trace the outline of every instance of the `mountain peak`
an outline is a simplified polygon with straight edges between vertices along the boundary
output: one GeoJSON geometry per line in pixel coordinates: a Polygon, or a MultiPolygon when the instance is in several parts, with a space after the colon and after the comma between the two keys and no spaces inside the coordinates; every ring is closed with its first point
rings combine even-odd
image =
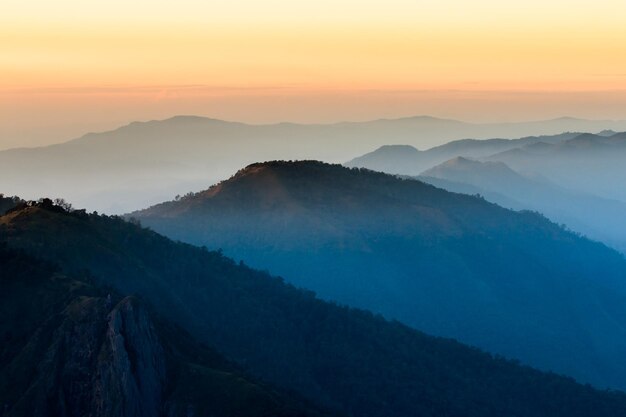
{"type": "Polygon", "coordinates": [[[459,166],[476,165],[480,164],[480,162],[461,156],[457,156],[443,163],[442,165],[449,166],[459,166]]]}
{"type": "Polygon", "coordinates": [[[328,169],[345,169],[341,165],[335,164],[329,164],[324,162],[312,160],[302,160],[296,161],[288,160],[275,160],[269,161],[253,163],[240,170],[230,178],[219,184],[230,184],[248,180],[261,181],[266,181],[270,179],[278,180],[280,178],[287,178],[295,176],[302,176],[312,172],[316,172],[320,173],[328,169]]]}
{"type": "Polygon", "coordinates": [[[378,171],[408,174],[410,172],[405,172],[393,170],[389,171],[387,164],[387,160],[394,160],[394,167],[411,167],[415,165],[418,160],[422,157],[423,152],[410,145],[383,145],[375,150],[353,159],[344,164],[348,167],[366,167],[370,169],[378,171]]]}
{"type": "MultiPolygon", "coordinates": [[[[286,211],[285,219],[303,211],[305,207],[323,207],[336,209],[342,207],[349,212],[354,209],[369,211],[375,204],[383,204],[383,195],[393,192],[388,187],[397,188],[402,181],[391,175],[364,169],[350,168],[339,165],[312,160],[292,161],[276,160],[251,164],[240,170],[236,174],[206,190],[190,195],[186,198],[157,205],[133,214],[140,216],[162,215],[175,216],[185,212],[202,212],[225,207],[252,212],[282,210],[286,211]]],[[[435,188],[417,181],[410,181],[416,196],[422,190],[425,197],[438,192],[435,188]]]]}
{"type": "Polygon", "coordinates": [[[589,147],[599,145],[610,145],[621,144],[626,141],[626,132],[614,132],[611,134],[598,134],[584,133],[579,135],[574,138],[563,143],[566,145],[582,146],[589,147]]]}
{"type": "Polygon", "coordinates": [[[569,116],[561,116],[550,120],[557,121],[585,121],[588,119],[583,119],[575,117],[569,116]]]}
{"type": "Polygon", "coordinates": [[[208,117],[203,116],[191,115],[178,115],[162,120],[155,120],[151,122],[174,123],[179,123],[183,124],[190,123],[202,123],[207,124],[211,123],[216,124],[233,124],[242,125],[246,123],[244,123],[231,121],[208,117]]]}
{"type": "MultiPolygon", "coordinates": [[[[120,398],[133,401],[128,406],[174,410],[173,415],[193,415],[300,416],[324,415],[315,408],[318,403],[334,415],[367,415],[373,417],[456,415],[480,415],[510,415],[523,408],[528,416],[618,415],[626,403],[625,395],[597,391],[568,379],[530,369],[445,339],[432,337],[364,311],[322,302],[309,291],[303,291],[216,253],[171,240],[115,217],[88,215],[78,218],[69,213],[49,213],[51,218],[36,222],[16,222],[0,227],[0,241],[80,274],[62,286],[52,270],[41,285],[33,279],[32,259],[9,269],[0,246],[0,304],[8,318],[0,323],[0,333],[12,343],[8,351],[15,360],[0,375],[0,404],[14,406],[21,397],[24,409],[10,408],[9,415],[33,415],[33,393],[43,407],[55,400],[59,411],[45,415],[60,415],[74,404],[90,406],[92,398],[120,398]],[[94,381],[104,380],[112,389],[120,385],[120,376],[131,384],[120,389],[93,390],[94,381]],[[118,304],[119,297],[135,294],[151,307],[145,310],[130,298],[118,304]],[[66,309],[69,291],[78,291],[74,308],[66,309]],[[81,276],[99,287],[76,288],[81,276]],[[92,313],[88,322],[73,313],[92,313]],[[216,352],[221,352],[236,363],[231,365],[216,352]],[[366,379],[361,377],[364,362],[368,364],[366,379]],[[248,372],[258,379],[247,383],[248,372]],[[268,390],[259,379],[277,388],[268,390]],[[243,374],[235,366],[239,363],[247,370],[243,374]],[[73,316],[59,323],[67,311],[73,316]],[[17,285],[5,291],[8,281],[17,285]],[[67,394],[86,392],[79,398],[67,394]],[[38,355],[27,362],[24,355],[38,355]]],[[[315,195],[307,184],[289,184],[288,191],[300,198],[323,196],[320,205],[306,208],[307,223],[295,223],[291,211],[275,213],[257,210],[242,216],[226,204],[215,208],[205,219],[193,219],[194,232],[213,221],[216,228],[205,233],[225,243],[234,236],[227,228],[241,226],[246,230],[267,230],[269,237],[288,237],[268,245],[261,235],[241,240],[274,252],[291,248],[285,255],[300,275],[310,274],[344,288],[351,296],[367,290],[381,301],[394,291],[414,310],[408,314],[438,327],[474,319],[472,312],[488,311],[475,319],[482,328],[485,321],[517,316],[534,327],[553,320],[536,320],[537,303],[528,303],[534,283],[545,279],[555,285],[554,300],[547,313],[574,306],[577,280],[567,275],[562,285],[549,268],[546,276],[536,277],[532,272],[545,270],[510,268],[511,262],[524,266],[543,256],[548,261],[559,255],[552,247],[535,249],[533,238],[501,245],[501,239],[486,227],[508,213],[479,199],[450,194],[411,180],[403,181],[391,176],[307,161],[301,163],[276,161],[246,167],[249,178],[274,171],[293,173],[292,168],[318,169],[341,175],[314,178],[320,185],[345,191],[315,195]],[[496,295],[499,288],[508,290],[502,304],[528,306],[530,310],[507,315],[490,314],[493,297],[476,307],[478,296],[496,295]],[[435,221],[447,237],[437,249],[414,237],[435,221]],[[500,262],[513,273],[474,276],[472,268],[483,268],[488,262],[500,262]],[[347,202],[361,196],[355,207],[372,208],[363,219],[363,209],[338,213],[333,205],[347,194],[347,202]],[[469,204],[459,211],[435,204],[446,196],[469,204]],[[401,262],[408,268],[406,278],[382,274],[401,262]],[[359,236],[356,220],[375,232],[375,239],[359,236]],[[391,262],[377,265],[377,250],[385,250],[391,262]],[[463,255],[455,241],[473,235],[464,246],[470,252],[463,255]],[[466,231],[462,234],[450,234],[455,223],[466,231]],[[450,318],[449,306],[459,313],[450,318]]],[[[540,218],[517,214],[533,221],[507,230],[507,235],[532,232],[540,218]]],[[[572,260],[575,270],[588,265],[596,282],[607,257],[602,263],[572,260]]],[[[498,342],[520,334],[520,325],[504,323],[498,342]]],[[[589,318],[590,325],[604,327],[608,308],[589,318]]],[[[571,345],[548,342],[548,347],[555,347],[560,359],[571,345]]],[[[610,356],[607,369],[620,373],[624,365],[610,356]]],[[[584,296],[597,298],[592,285],[583,285],[584,296]]],[[[578,355],[581,366],[595,362],[578,355]]],[[[93,415],[89,410],[78,410],[71,415],[93,415]]],[[[593,248],[580,247],[593,257],[593,248]]],[[[616,317],[623,317],[618,303],[616,317]]],[[[150,408],[141,415],[155,415],[150,408]]]]}
{"type": "Polygon", "coordinates": [[[493,175],[498,174],[516,174],[505,163],[497,161],[479,161],[461,156],[457,156],[434,167],[424,172],[422,175],[429,176],[437,172],[449,170],[478,173],[476,172],[488,173],[493,175]]]}
{"type": "Polygon", "coordinates": [[[288,167],[312,167],[327,166],[331,166],[334,164],[331,164],[315,160],[272,160],[270,161],[258,162],[250,164],[241,170],[241,172],[257,172],[264,169],[280,169],[288,167]]]}
{"type": "Polygon", "coordinates": [[[383,145],[373,152],[401,153],[400,152],[407,153],[411,153],[413,154],[421,152],[416,148],[410,145],[383,145]]]}
{"type": "Polygon", "coordinates": [[[612,136],[619,133],[611,129],[606,129],[596,133],[600,136],[612,136]]]}

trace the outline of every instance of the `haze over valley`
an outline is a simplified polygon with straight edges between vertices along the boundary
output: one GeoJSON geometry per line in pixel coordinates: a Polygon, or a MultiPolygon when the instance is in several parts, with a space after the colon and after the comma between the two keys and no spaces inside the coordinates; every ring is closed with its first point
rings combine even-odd
{"type": "Polygon", "coordinates": [[[0,417],[626,417],[626,31],[626,2],[615,0],[587,2],[524,0],[359,1],[355,0],[209,2],[197,0],[80,1],[3,0],[0,6],[0,417]]]}
{"type": "MultiPolygon", "coordinates": [[[[43,195],[64,198],[78,206],[113,214],[121,214],[207,187],[230,176],[242,167],[255,162],[282,159],[312,159],[341,163],[383,145],[408,144],[424,149],[456,139],[475,138],[483,139],[495,137],[516,138],[530,134],[539,135],[566,132],[597,132],[608,129],[626,130],[626,121],[597,121],[563,118],[539,122],[503,124],[473,124],[424,116],[358,123],[340,123],[325,125],[302,125],[287,123],[272,125],[252,125],[191,116],[180,116],[160,121],[136,122],[109,132],[91,133],[72,141],[45,147],[0,151],[0,188],[4,194],[36,199],[43,195]]],[[[421,173],[420,168],[413,168],[401,174],[421,173]]],[[[463,154],[453,151],[447,154],[451,157],[463,154]]],[[[493,149],[513,148],[505,146],[493,149]]]]}
{"type": "MultiPolygon", "coordinates": [[[[185,409],[252,415],[349,415],[354,411],[373,416],[436,415],[470,409],[478,415],[498,415],[520,409],[523,397],[537,387],[528,415],[543,415],[557,406],[565,415],[588,415],[600,402],[607,415],[621,415],[626,369],[620,365],[625,348],[626,262],[624,258],[626,200],[621,192],[626,135],[607,128],[594,133],[566,132],[518,138],[457,139],[421,151],[411,145],[379,144],[378,140],[417,143],[422,136],[460,135],[477,126],[489,133],[498,126],[461,125],[456,122],[423,117],[356,124],[256,126],[188,116],[127,126],[50,147],[2,151],[4,188],[45,195],[64,190],[76,198],[27,200],[0,196],[0,239],[6,271],[2,277],[6,294],[41,293],[45,301],[23,329],[7,326],[2,400],[11,404],[12,415],[22,415],[35,404],[48,416],[65,407],[57,381],[71,378],[93,388],[70,397],[70,407],[81,414],[114,406],[123,415],[150,415],[157,409],[178,415],[185,409]],[[542,393],[547,383],[586,400],[576,405],[542,393]],[[504,389],[511,402],[493,401],[500,378],[515,378],[518,389],[504,389]],[[364,358],[372,356],[366,371],[388,388],[382,391],[359,377],[364,358]],[[21,368],[40,379],[24,379],[8,390],[21,368]],[[42,371],[39,367],[50,354],[59,359],[42,371]],[[396,341],[381,349],[376,334],[396,341]],[[277,155],[284,160],[249,163],[259,156],[271,159],[277,155]],[[24,331],[46,334],[46,339],[29,339],[24,331]],[[122,374],[132,375],[131,387],[119,383],[122,374]],[[76,201],[106,214],[88,214],[76,201]],[[375,147],[374,151],[352,159],[347,155],[375,147]],[[129,341],[122,350],[116,347],[116,336],[129,341]],[[44,314],[60,318],[38,326],[44,314]],[[130,397],[123,404],[114,399],[121,391],[130,397]],[[20,346],[31,346],[28,356],[16,353],[20,346]],[[388,366],[404,371],[386,377],[388,366]],[[430,377],[418,376],[427,362],[430,377]],[[342,165],[313,160],[349,161],[342,165]],[[24,262],[40,266],[23,271],[24,262]],[[175,191],[198,190],[171,197],[175,191]]],[[[617,126],[562,118],[588,130],[617,126]]],[[[514,127],[549,130],[554,121],[514,127]]],[[[2,314],[20,315],[18,303],[2,314]]]]}

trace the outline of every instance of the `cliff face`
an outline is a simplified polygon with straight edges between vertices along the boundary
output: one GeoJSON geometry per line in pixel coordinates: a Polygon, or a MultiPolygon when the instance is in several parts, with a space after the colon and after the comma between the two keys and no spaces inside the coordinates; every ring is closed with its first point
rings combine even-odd
{"type": "Polygon", "coordinates": [[[23,364],[34,364],[42,352],[43,357],[35,371],[35,376],[30,385],[13,406],[6,404],[7,416],[48,416],[52,415],[65,416],[121,417],[158,416],[165,382],[165,356],[152,324],[145,310],[134,298],[126,297],[109,311],[107,299],[90,297],[79,297],[68,305],[60,315],[47,321],[33,336],[15,362],[14,372],[19,372],[23,364]]]}
{"type": "Polygon", "coordinates": [[[20,253],[7,250],[0,245],[0,417],[173,417],[206,416],[223,417],[236,415],[241,417],[278,416],[309,416],[320,415],[299,401],[250,380],[214,351],[198,343],[186,333],[154,315],[146,305],[135,297],[113,296],[90,283],[89,277],[71,278],[58,273],[55,267],[20,253]]]}
{"type": "MultiPolygon", "coordinates": [[[[449,340],[430,336],[365,312],[322,302],[311,293],[290,286],[268,274],[256,271],[214,252],[171,241],[151,231],[120,219],[50,208],[41,203],[0,216],[0,335],[7,343],[0,343],[0,404],[13,404],[31,391],[54,338],[41,344],[45,349],[20,366],[14,366],[10,381],[4,365],[19,356],[38,329],[56,331],[67,314],[63,314],[71,304],[88,316],[90,309],[82,302],[92,298],[106,306],[108,291],[136,295],[144,300],[165,356],[167,382],[155,409],[162,410],[159,416],[268,417],[315,415],[315,408],[293,399],[302,396],[346,415],[369,417],[447,416],[602,417],[626,416],[626,394],[600,391],[554,374],[542,373],[449,340]],[[241,364],[248,371],[283,388],[275,391],[247,376],[199,341],[211,345],[241,364]],[[57,263],[70,278],[33,272],[34,256],[57,263]],[[28,258],[15,266],[16,254],[20,246],[28,258]],[[12,253],[3,256],[2,240],[12,253]],[[47,326],[47,319],[61,317],[47,326]]],[[[121,333],[128,358],[138,394],[156,392],[146,388],[133,363],[139,363],[128,346],[150,345],[151,336],[141,338],[141,343],[129,343],[132,319],[121,318],[120,322],[112,321],[114,341],[121,333]]],[[[85,322],[98,323],[94,343],[84,343],[99,353],[107,343],[109,308],[85,322]]],[[[62,394],[75,381],[68,377],[48,398],[52,405],[61,404],[47,413],[51,417],[64,415],[56,411],[69,403],[62,394]]],[[[87,417],[97,415],[90,384],[77,387],[77,398],[83,398],[87,417]]],[[[130,392],[114,393],[114,384],[102,385],[112,400],[120,401],[130,392]]],[[[124,376],[124,367],[116,367],[112,354],[98,359],[124,376]]],[[[484,265],[507,262],[497,256],[482,258],[484,265]]],[[[87,359],[86,379],[99,368],[87,359]]],[[[34,405],[18,415],[36,415],[34,405]]],[[[596,274],[596,281],[610,284],[609,278],[596,274]]],[[[155,357],[156,347],[143,354],[144,358],[155,357]]],[[[62,372],[75,366],[70,361],[59,368],[62,372]]],[[[123,402],[115,413],[123,414],[128,403],[123,402]]],[[[530,274],[525,278],[529,285],[538,280],[530,274]]],[[[301,193],[311,194],[310,189],[301,186],[301,193]]],[[[529,294],[524,286],[518,297],[529,294]]],[[[527,316],[528,327],[537,323],[527,316]]],[[[480,254],[480,249],[462,246],[480,254]]],[[[510,286],[510,276],[501,283],[510,286]]],[[[594,324],[598,334],[605,329],[594,324]]],[[[111,305],[118,305],[116,294],[111,305]]],[[[133,335],[147,334],[136,330],[133,335]]]]}
{"type": "Polygon", "coordinates": [[[124,298],[109,315],[105,339],[99,354],[95,399],[97,416],[158,416],[165,379],[165,360],[164,353],[146,311],[132,298],[124,298]]]}

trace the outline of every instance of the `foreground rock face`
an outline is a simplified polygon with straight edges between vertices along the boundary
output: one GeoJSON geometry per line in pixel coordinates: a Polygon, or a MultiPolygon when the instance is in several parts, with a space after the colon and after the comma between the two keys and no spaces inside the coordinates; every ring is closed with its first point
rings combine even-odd
{"type": "Polygon", "coordinates": [[[165,362],[164,353],[147,314],[133,298],[126,298],[119,303],[109,315],[106,336],[99,355],[95,400],[97,415],[104,416],[158,416],[165,379],[165,362]]]}
{"type": "Polygon", "coordinates": [[[89,277],[70,278],[59,273],[56,267],[20,253],[7,250],[0,244],[0,417],[178,417],[201,416],[223,417],[300,416],[322,416],[308,405],[249,379],[212,349],[198,343],[189,335],[155,315],[148,306],[136,298],[111,295],[90,283],[89,277]]]}
{"type": "MultiPolygon", "coordinates": [[[[61,315],[59,325],[49,339],[51,343],[46,347],[45,328],[37,331],[21,356],[25,363],[36,362],[36,352],[44,352],[44,359],[39,365],[34,382],[7,415],[116,417],[121,416],[158,416],[165,379],[165,356],[152,324],[146,312],[135,299],[129,297],[122,300],[108,313],[105,299],[81,297],[69,305],[61,315]]],[[[46,324],[53,324],[54,316],[46,324]]]]}
{"type": "MultiPolygon", "coordinates": [[[[56,330],[59,324],[41,325],[49,317],[61,317],[69,304],[84,297],[106,300],[108,293],[136,294],[145,301],[166,357],[167,383],[160,403],[163,416],[253,417],[315,415],[316,408],[296,399],[302,395],[312,403],[328,407],[346,416],[375,417],[487,417],[506,416],[533,417],[626,417],[626,394],[600,391],[559,376],[536,371],[451,341],[432,337],[368,313],[322,302],[311,293],[286,285],[283,281],[235,262],[218,253],[172,241],[122,219],[63,210],[37,203],[0,217],[0,334],[8,343],[0,343],[0,404],[13,404],[28,393],[47,352],[32,356],[33,360],[14,367],[10,382],[3,364],[19,355],[39,328],[56,330]],[[33,282],[32,256],[58,263],[69,276],[64,285],[56,285],[50,275],[33,282]],[[247,376],[199,341],[214,346],[251,372],[283,388],[275,391],[247,376]],[[3,257],[2,241],[15,253],[19,248],[30,258],[10,269],[15,254],[3,257]],[[90,282],[91,289],[71,291],[81,282],[90,282]]],[[[104,320],[100,337],[106,340],[108,310],[93,319],[104,320]]],[[[63,404],[64,399],[57,394],[49,399],[63,404]]],[[[84,398],[93,398],[87,385],[84,398]]],[[[312,193],[305,186],[300,193],[312,193]]],[[[104,342],[94,344],[99,350],[104,342]]]]}

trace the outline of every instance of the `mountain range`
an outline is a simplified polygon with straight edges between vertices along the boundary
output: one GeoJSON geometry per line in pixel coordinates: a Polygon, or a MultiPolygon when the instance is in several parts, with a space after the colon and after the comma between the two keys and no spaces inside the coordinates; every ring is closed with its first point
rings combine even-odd
{"type": "Polygon", "coordinates": [[[511,209],[520,210],[528,209],[537,211],[575,231],[597,240],[626,253],[626,203],[566,189],[540,177],[533,178],[521,175],[502,162],[482,162],[461,157],[456,157],[426,171],[416,178],[449,191],[481,195],[490,201],[511,209]]]}
{"type": "Polygon", "coordinates": [[[453,158],[460,156],[470,158],[484,158],[503,152],[531,145],[542,144],[556,144],[573,139],[582,134],[578,132],[568,132],[547,136],[533,136],[514,139],[505,139],[501,138],[480,140],[476,139],[464,139],[452,141],[426,150],[421,151],[410,145],[387,145],[348,161],[344,165],[348,167],[360,167],[391,174],[408,175],[419,175],[424,171],[453,158]]]}
{"type": "Polygon", "coordinates": [[[485,159],[502,161],[517,172],[541,175],[553,182],[566,188],[610,199],[617,199],[626,203],[626,188],[622,186],[626,180],[626,167],[624,163],[626,155],[626,131],[609,136],[586,134],[579,135],[569,140],[558,143],[546,143],[540,142],[497,153],[485,159]]]}
{"type": "Polygon", "coordinates": [[[489,351],[517,359],[536,367],[567,374],[600,387],[626,388],[626,368],[620,358],[626,350],[626,260],[616,251],[566,230],[536,213],[510,211],[477,197],[447,192],[422,182],[369,171],[310,161],[290,162],[280,161],[250,165],[228,180],[198,193],[137,212],[128,216],[171,238],[216,249],[258,268],[268,268],[295,285],[316,291],[322,298],[372,310],[434,335],[454,338],[489,351]]]}
{"type": "MultiPolygon", "coordinates": [[[[383,145],[405,143],[422,148],[443,144],[451,140],[469,137],[479,139],[496,137],[513,138],[526,135],[553,134],[565,131],[596,132],[605,129],[626,130],[626,121],[594,121],[568,118],[520,123],[475,124],[423,116],[400,119],[318,125],[304,125],[285,123],[270,125],[252,125],[192,116],[180,116],[164,120],[132,123],[109,132],[90,133],[69,142],[40,148],[4,150],[0,152],[0,191],[35,200],[43,195],[65,198],[80,207],[115,214],[142,208],[203,187],[227,177],[243,166],[258,161],[281,159],[315,159],[333,162],[342,162],[353,156],[383,145]]],[[[402,172],[409,175],[420,172],[402,172]]]]}
{"type": "Polygon", "coordinates": [[[576,383],[571,379],[534,370],[446,339],[432,337],[367,312],[320,301],[309,291],[299,290],[270,275],[252,269],[214,252],[172,241],[121,218],[67,210],[47,200],[21,203],[0,217],[0,265],[2,321],[0,325],[5,343],[1,344],[0,378],[3,415],[190,416],[333,415],[394,416],[626,416],[626,395],[619,392],[603,392],[576,383]]]}
{"type": "Polygon", "coordinates": [[[575,134],[569,133],[555,136],[533,137],[514,140],[456,141],[423,152],[406,145],[387,146],[350,161],[345,165],[367,168],[389,173],[415,177],[450,191],[484,195],[488,200],[508,208],[537,210],[554,221],[562,224],[593,239],[601,241],[623,252],[626,248],[626,224],[623,220],[626,207],[626,193],[621,185],[626,179],[626,168],[623,163],[626,158],[626,133],[602,132],[598,134],[575,134]]]}
{"type": "Polygon", "coordinates": [[[133,296],[122,296],[109,289],[98,287],[87,273],[67,275],[55,264],[37,259],[23,252],[7,248],[3,243],[0,247],[0,297],[1,309],[0,332],[3,341],[0,347],[0,416],[153,416],[184,417],[192,415],[213,416],[286,416],[318,417],[334,415],[324,412],[309,404],[245,376],[236,366],[208,347],[195,341],[189,334],[155,314],[153,309],[133,296]]]}
{"type": "Polygon", "coordinates": [[[626,259],[616,249],[626,253],[625,135],[626,122],[592,121],[565,118],[542,122],[482,125],[425,117],[327,125],[250,125],[182,115],[168,120],[137,123],[49,147],[0,151],[0,191],[25,197],[0,197],[0,416],[136,416],[349,417],[626,416],[626,384],[626,259]],[[312,160],[340,161],[376,149],[341,166],[312,160]],[[95,209],[111,214],[141,209],[122,216],[87,213],[95,209]]]}
{"type": "Polygon", "coordinates": [[[607,198],[626,201],[626,193],[620,185],[626,177],[626,169],[623,163],[626,152],[626,133],[602,132],[598,134],[565,133],[551,136],[528,137],[512,140],[502,139],[453,141],[421,152],[410,145],[391,145],[380,147],[374,151],[353,159],[344,164],[349,167],[360,167],[393,174],[414,176],[456,157],[463,157],[485,161],[504,162],[511,168],[523,174],[544,177],[557,184],[569,189],[607,198]]]}

